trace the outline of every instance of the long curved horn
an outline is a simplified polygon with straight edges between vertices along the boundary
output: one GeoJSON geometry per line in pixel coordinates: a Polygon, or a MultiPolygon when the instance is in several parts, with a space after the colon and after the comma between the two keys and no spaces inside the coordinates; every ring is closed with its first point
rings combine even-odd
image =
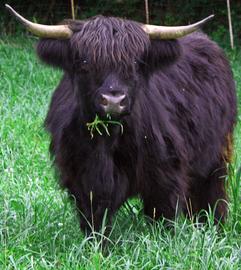
{"type": "Polygon", "coordinates": [[[173,26],[175,27],[169,26],[159,26],[151,25],[145,24],[147,25],[142,25],[142,29],[149,35],[151,39],[174,39],[182,37],[195,31],[198,30],[201,26],[214,17],[214,15],[211,15],[206,18],[196,23],[190,25],[184,26],[173,26]]]}
{"type": "Polygon", "coordinates": [[[30,21],[29,21],[16,12],[12,7],[6,4],[5,5],[5,6],[12,15],[16,17],[16,19],[26,27],[30,32],[39,37],[45,38],[62,39],[67,39],[71,37],[73,33],[70,28],[66,25],[52,25],[54,26],[49,25],[45,25],[34,23],[30,21]]]}

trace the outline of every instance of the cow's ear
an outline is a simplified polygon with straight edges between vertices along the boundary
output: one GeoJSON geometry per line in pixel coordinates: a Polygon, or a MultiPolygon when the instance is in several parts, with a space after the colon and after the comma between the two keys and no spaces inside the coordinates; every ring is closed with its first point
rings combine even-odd
{"type": "Polygon", "coordinates": [[[145,60],[146,63],[148,68],[149,69],[153,70],[165,67],[176,62],[179,57],[181,56],[182,52],[181,46],[178,40],[151,40],[150,46],[145,60]]]}
{"type": "Polygon", "coordinates": [[[70,43],[68,39],[64,40],[48,39],[42,39],[38,42],[37,47],[37,53],[40,59],[44,61],[46,63],[52,66],[67,70],[71,68],[71,62],[70,47],[70,43]]]}

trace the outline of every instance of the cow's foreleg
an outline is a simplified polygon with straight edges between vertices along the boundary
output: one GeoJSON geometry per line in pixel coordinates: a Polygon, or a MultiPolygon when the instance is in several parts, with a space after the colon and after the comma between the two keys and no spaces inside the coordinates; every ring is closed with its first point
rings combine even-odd
{"type": "Polygon", "coordinates": [[[95,151],[91,157],[87,157],[85,167],[82,171],[82,173],[79,177],[79,181],[78,185],[75,185],[78,190],[76,200],[78,208],[80,212],[80,224],[82,229],[88,232],[101,230],[104,220],[105,224],[109,225],[113,215],[126,199],[127,198],[128,182],[127,178],[121,170],[114,165],[113,159],[111,153],[106,151],[106,149],[96,149],[100,151],[95,151]]]}

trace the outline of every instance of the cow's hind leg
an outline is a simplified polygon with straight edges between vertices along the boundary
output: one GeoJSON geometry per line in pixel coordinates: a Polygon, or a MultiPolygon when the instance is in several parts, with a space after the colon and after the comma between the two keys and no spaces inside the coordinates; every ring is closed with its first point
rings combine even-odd
{"type": "Polygon", "coordinates": [[[194,188],[191,192],[191,203],[190,207],[192,207],[192,211],[197,214],[200,213],[200,222],[206,221],[207,215],[202,214],[202,210],[209,211],[209,207],[213,211],[215,220],[215,224],[220,221],[223,222],[227,214],[227,197],[225,187],[225,181],[227,173],[226,165],[224,161],[214,167],[214,168],[208,177],[204,181],[200,179],[196,179],[194,188]]]}
{"type": "Polygon", "coordinates": [[[168,221],[176,219],[175,218],[176,214],[182,210],[183,206],[183,201],[182,196],[179,196],[176,192],[172,190],[162,189],[158,190],[158,187],[154,187],[152,191],[147,196],[146,194],[143,198],[144,208],[144,214],[152,220],[157,220],[161,218],[165,218],[167,222],[164,223],[166,224],[170,224],[168,221]]]}

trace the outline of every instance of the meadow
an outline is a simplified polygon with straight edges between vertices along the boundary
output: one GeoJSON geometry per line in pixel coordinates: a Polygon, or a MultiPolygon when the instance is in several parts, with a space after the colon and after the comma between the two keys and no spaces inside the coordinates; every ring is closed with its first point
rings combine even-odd
{"type": "MultiPolygon", "coordinates": [[[[17,38],[3,37],[0,41],[0,269],[102,269],[202,269],[241,269],[241,133],[241,115],[238,116],[238,122],[235,132],[234,156],[233,164],[229,166],[229,174],[227,178],[229,193],[229,214],[226,224],[218,230],[213,221],[213,216],[211,212],[207,213],[209,222],[204,226],[195,226],[195,220],[191,220],[178,216],[173,224],[174,230],[167,230],[160,221],[152,225],[147,223],[141,211],[141,202],[137,199],[129,202],[133,210],[129,210],[127,206],[121,208],[115,218],[111,234],[107,240],[108,244],[104,249],[101,239],[103,235],[94,235],[92,241],[80,232],[75,210],[69,200],[66,192],[60,189],[54,172],[48,150],[49,138],[43,127],[43,123],[53,90],[58,83],[62,73],[42,65],[35,56],[34,47],[37,40],[26,36],[17,38]]],[[[231,62],[237,86],[240,108],[241,98],[241,54],[238,49],[233,51],[225,50],[231,62]]]]}

